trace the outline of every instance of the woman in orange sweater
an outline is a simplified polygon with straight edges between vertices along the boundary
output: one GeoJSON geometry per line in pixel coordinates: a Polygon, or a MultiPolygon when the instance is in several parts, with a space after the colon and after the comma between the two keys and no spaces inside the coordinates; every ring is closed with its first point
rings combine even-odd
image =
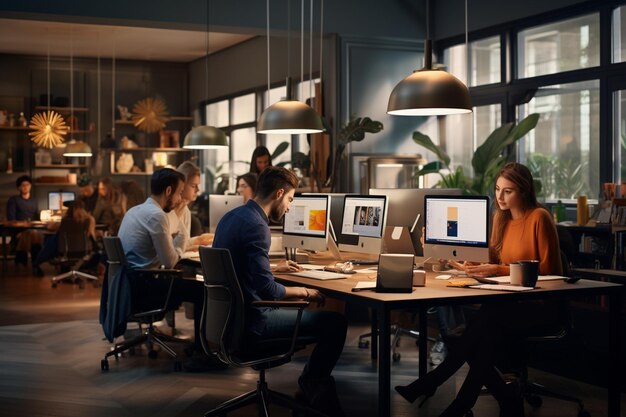
{"type": "MultiPolygon", "coordinates": [[[[532,332],[532,328],[539,323],[545,323],[546,317],[555,317],[553,305],[548,303],[511,302],[484,304],[468,325],[457,346],[436,369],[406,386],[395,386],[396,391],[410,403],[422,396],[426,399],[434,394],[437,388],[450,377],[466,362],[470,365],[470,370],[456,398],[440,416],[463,416],[474,404],[484,384],[500,404],[501,416],[519,417],[524,415],[523,402],[515,390],[505,384],[495,366],[495,360],[503,342],[512,335],[519,337],[532,332]]],[[[490,247],[490,264],[456,264],[455,267],[463,269],[471,276],[509,275],[509,263],[521,260],[534,259],[539,261],[539,274],[562,275],[559,243],[555,225],[548,211],[537,202],[532,175],[526,166],[516,163],[509,163],[503,167],[496,180],[495,193],[496,199],[490,247]]]]}

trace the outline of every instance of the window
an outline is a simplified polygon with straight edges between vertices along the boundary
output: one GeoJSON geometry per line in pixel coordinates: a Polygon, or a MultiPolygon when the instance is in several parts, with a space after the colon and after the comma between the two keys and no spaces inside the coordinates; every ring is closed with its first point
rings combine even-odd
{"type": "Polygon", "coordinates": [[[213,103],[206,106],[206,118],[208,126],[220,127],[224,127],[229,125],[230,116],[229,111],[229,100],[223,100],[219,102],[213,103]]]}
{"type": "Polygon", "coordinates": [[[612,48],[613,52],[612,57],[612,62],[616,63],[619,62],[624,62],[626,59],[626,6],[616,8],[613,12],[612,23],[612,48]]]}
{"type": "Polygon", "coordinates": [[[232,100],[233,109],[232,110],[232,124],[235,125],[244,123],[253,122],[256,120],[255,109],[255,94],[253,93],[242,96],[236,97],[232,100]]]}
{"type": "MultiPolygon", "coordinates": [[[[476,86],[497,83],[501,82],[501,48],[499,35],[471,42],[470,43],[470,63],[471,79],[470,86],[476,86]]],[[[465,44],[460,44],[444,49],[444,64],[449,72],[467,84],[467,71],[468,67],[467,62],[468,58],[465,52],[465,44]]]]}
{"type": "Polygon", "coordinates": [[[249,171],[249,163],[252,155],[252,151],[256,148],[256,131],[254,127],[239,129],[232,131],[231,136],[232,162],[234,162],[234,166],[230,170],[235,176],[243,174],[249,171]]]}
{"type": "MultiPolygon", "coordinates": [[[[626,182],[626,90],[621,90],[613,93],[614,114],[613,121],[614,119],[613,135],[614,141],[613,145],[615,158],[614,159],[615,161],[619,161],[619,163],[614,163],[614,170],[613,175],[614,181],[619,183],[626,182]]],[[[626,192],[622,189],[622,193],[626,192]]]]}
{"type": "Polygon", "coordinates": [[[578,195],[597,196],[599,191],[599,114],[600,108],[599,81],[593,80],[584,82],[541,87],[529,103],[518,107],[519,120],[532,113],[540,113],[540,119],[537,125],[518,145],[518,160],[528,165],[535,178],[541,181],[542,186],[540,195],[549,200],[575,200],[578,195]]]}
{"type": "Polygon", "coordinates": [[[600,19],[599,12],[579,17],[545,25],[529,28],[518,33],[518,78],[532,77],[566,71],[593,67],[600,65],[600,19]]]}

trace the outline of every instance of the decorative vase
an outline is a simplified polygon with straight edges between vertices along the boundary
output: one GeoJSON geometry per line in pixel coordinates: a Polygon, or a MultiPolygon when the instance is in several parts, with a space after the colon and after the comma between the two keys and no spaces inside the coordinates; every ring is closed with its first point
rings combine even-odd
{"type": "Polygon", "coordinates": [[[116,169],[118,173],[126,173],[130,172],[134,164],[134,162],[132,154],[128,153],[122,153],[119,157],[116,163],[116,169]]]}

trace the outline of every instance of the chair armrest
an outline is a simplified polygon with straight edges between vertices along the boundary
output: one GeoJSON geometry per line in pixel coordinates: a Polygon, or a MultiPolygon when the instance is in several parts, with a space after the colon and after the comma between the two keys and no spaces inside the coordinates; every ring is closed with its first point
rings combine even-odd
{"type": "Polygon", "coordinates": [[[292,308],[304,308],[308,306],[309,302],[304,300],[290,301],[267,301],[264,300],[260,301],[255,301],[251,303],[252,306],[257,307],[292,308]]]}

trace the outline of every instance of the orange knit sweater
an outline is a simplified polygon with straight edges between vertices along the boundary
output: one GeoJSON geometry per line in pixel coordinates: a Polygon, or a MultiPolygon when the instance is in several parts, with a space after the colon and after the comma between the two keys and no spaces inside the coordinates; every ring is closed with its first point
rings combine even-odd
{"type": "MultiPolygon", "coordinates": [[[[499,261],[500,267],[497,275],[510,275],[509,264],[521,260],[539,260],[539,275],[562,275],[562,267],[560,259],[560,250],[556,227],[548,211],[542,208],[535,208],[527,212],[523,218],[509,221],[504,230],[504,238],[499,261]]],[[[496,231],[496,225],[494,220],[493,231],[496,231]]]]}

